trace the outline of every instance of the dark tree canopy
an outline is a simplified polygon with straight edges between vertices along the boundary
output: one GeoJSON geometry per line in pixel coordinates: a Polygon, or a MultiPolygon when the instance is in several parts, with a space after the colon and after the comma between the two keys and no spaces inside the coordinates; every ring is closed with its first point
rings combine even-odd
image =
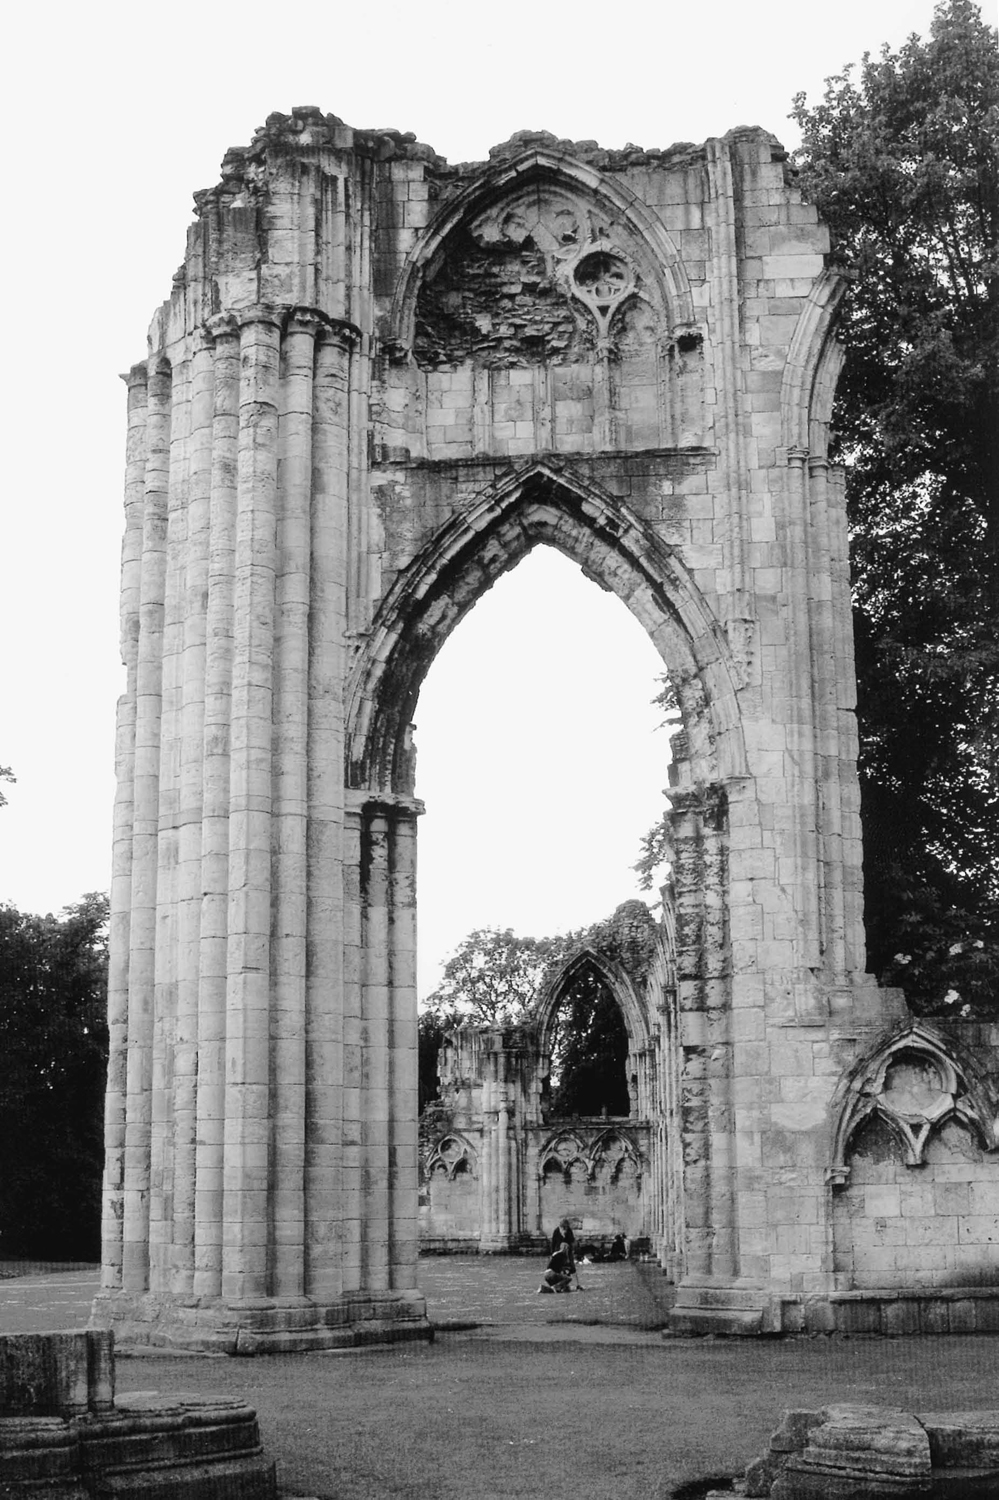
{"type": "Polygon", "coordinates": [[[796,159],[801,187],[831,228],[834,256],[851,278],[837,332],[847,354],[835,415],[840,457],[846,461],[852,553],[869,962],[886,981],[902,984],[916,1009],[992,1014],[999,1002],[999,784],[999,192],[999,53],[994,35],[971,0],[947,0],[937,7],[928,41],[913,37],[896,53],[887,49],[828,81],[823,102],[811,108],[799,94],[793,111],[803,137],[796,159]]]}
{"type": "Polygon", "coordinates": [[[106,947],[107,897],[92,893],[58,917],[26,915],[9,905],[0,908],[0,1255],[50,1259],[99,1259],[100,1201],[103,1160],[103,1106],[108,1048],[106,1016],[106,947]]]}

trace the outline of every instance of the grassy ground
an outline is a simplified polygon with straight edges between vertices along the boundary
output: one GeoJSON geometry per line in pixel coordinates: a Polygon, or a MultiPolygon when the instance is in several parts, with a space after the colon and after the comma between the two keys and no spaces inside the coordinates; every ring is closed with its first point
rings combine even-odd
{"type": "MultiPolygon", "coordinates": [[[[683,1483],[737,1472],[761,1453],[784,1408],[847,1401],[895,1405],[911,1411],[956,1410],[998,1406],[999,1336],[899,1339],[675,1340],[647,1331],[661,1324],[670,1291],[652,1266],[582,1266],[583,1292],[564,1297],[535,1296],[543,1260],[465,1257],[422,1261],[419,1277],[437,1327],[477,1324],[474,1332],[439,1332],[434,1345],[405,1345],[351,1354],[271,1356],[250,1360],[186,1357],[119,1358],[118,1389],[242,1398],[256,1408],[266,1450],[277,1459],[284,1493],[330,1500],[576,1500],[665,1500],[683,1483]]],[[[5,1282],[0,1299],[0,1332],[84,1325],[96,1286],[94,1275],[64,1273],[5,1282]]]]}
{"type": "Polygon", "coordinates": [[[488,1334],[440,1334],[432,1346],[401,1346],[357,1355],[272,1356],[245,1362],[167,1357],[119,1362],[119,1388],[239,1396],[256,1407],[266,1448],[277,1458],[284,1491],[323,1500],[540,1500],[570,1494],[574,1500],[663,1500],[681,1484],[710,1475],[734,1474],[765,1449],[770,1432],[787,1406],[817,1406],[835,1399],[902,1406],[903,1410],[968,1409],[993,1403],[999,1338],[949,1338],[904,1340],[664,1341],[649,1337],[641,1346],[566,1341],[565,1333],[585,1341],[587,1330],[564,1330],[561,1342],[498,1340],[488,1334]]]}

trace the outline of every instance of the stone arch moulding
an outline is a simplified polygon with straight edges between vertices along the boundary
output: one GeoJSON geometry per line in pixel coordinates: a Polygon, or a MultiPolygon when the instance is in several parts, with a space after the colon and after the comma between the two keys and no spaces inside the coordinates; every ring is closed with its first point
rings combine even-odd
{"type": "Polygon", "coordinates": [[[642,1050],[650,1045],[649,1027],[641,1000],[627,975],[615,964],[591,948],[586,948],[570,956],[548,982],[538,999],[536,1016],[539,1050],[544,1057],[550,1051],[552,1026],[555,1015],[567,991],[581,971],[588,967],[595,970],[615,1000],[622,1014],[632,1051],[642,1050]]]}
{"type": "Polygon", "coordinates": [[[660,293],[670,318],[671,332],[692,328],[696,322],[690,285],[679,253],[660,219],[631,193],[584,162],[553,149],[531,149],[514,160],[494,166],[446,204],[410,252],[398,282],[390,314],[387,341],[390,347],[406,355],[413,349],[416,303],[426,270],[451,233],[490,204],[535,182],[573,191],[592,200],[608,216],[624,224],[645,247],[658,276],[660,293]]]}
{"type": "Polygon", "coordinates": [[[808,453],[817,458],[825,458],[828,449],[833,400],[844,356],[842,347],[835,338],[835,329],[847,282],[839,272],[827,268],[817,279],[800,314],[793,333],[782,380],[780,400],[782,445],[789,452],[808,453]]]}
{"type": "Polygon", "coordinates": [[[832,1101],[833,1138],[832,1161],[827,1176],[834,1189],[846,1186],[851,1172],[847,1159],[850,1142],[859,1125],[874,1116],[882,1120],[898,1140],[906,1165],[915,1168],[923,1165],[925,1148],[933,1130],[952,1118],[973,1130],[986,1150],[999,1150],[999,1116],[984,1079],[971,1058],[960,1055],[958,1048],[935,1028],[921,1022],[897,1032],[860,1060],[841,1082],[832,1101]],[[937,1080],[919,1093],[895,1087],[888,1078],[891,1068],[908,1060],[924,1065],[937,1080]]]}
{"type": "Polygon", "coordinates": [[[381,604],[351,678],[347,724],[347,785],[376,796],[413,795],[415,774],[410,725],[423,679],[446,637],[491,585],[539,543],[552,545],[576,562],[595,583],[618,596],[647,630],[676,688],[698,781],[711,782],[745,776],[747,762],[730,649],[720,623],[680,560],[619,500],[546,459],[509,472],[442,527],[395,580],[381,604]]]}

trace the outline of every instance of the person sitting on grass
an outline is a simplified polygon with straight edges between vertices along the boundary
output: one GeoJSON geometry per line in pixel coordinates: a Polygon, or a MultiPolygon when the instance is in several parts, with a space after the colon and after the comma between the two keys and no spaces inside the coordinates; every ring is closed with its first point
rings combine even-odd
{"type": "Polygon", "coordinates": [[[570,1266],[574,1268],[575,1258],[575,1237],[568,1218],[561,1218],[551,1238],[551,1249],[553,1254],[562,1247],[567,1250],[570,1266]]]}
{"type": "Polygon", "coordinates": [[[571,1285],[574,1269],[567,1247],[562,1244],[550,1258],[541,1284],[537,1290],[537,1294],[548,1293],[567,1293],[571,1291],[571,1285]]]}

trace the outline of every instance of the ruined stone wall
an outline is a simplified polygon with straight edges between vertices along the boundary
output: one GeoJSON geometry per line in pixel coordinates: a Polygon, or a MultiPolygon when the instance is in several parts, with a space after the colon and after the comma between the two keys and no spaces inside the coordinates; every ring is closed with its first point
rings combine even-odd
{"type": "MultiPolygon", "coordinates": [[[[119,715],[111,948],[104,1287],[94,1315],[129,1337],[210,1344],[237,1325],[273,1348],[322,1345],[367,1321],[427,1330],[418,1290],[415,951],[416,782],[412,722],[421,681],[442,642],[493,581],[535,545],[555,545],[634,613],[660,652],[683,716],[671,777],[676,943],[638,1074],[655,1108],[652,1153],[660,1241],[679,1280],[676,1327],[770,1327],[789,1298],[828,1298],[837,1290],[830,1165],[839,1084],[907,1017],[900,998],[865,975],[853,661],[842,474],[828,462],[828,430],[840,358],[833,335],[841,284],[825,263],[828,236],[798,192],[776,139],[758,128],[664,151],[611,151],[531,133],[515,137],[481,163],[453,167],[409,136],[355,131],[315,109],[271,117],[248,148],[227,153],[220,184],[202,193],[174,289],[151,323],[148,356],[130,372],[121,645],[129,676],[119,715]]],[[[494,1071],[484,1097],[487,1235],[503,1241],[522,1190],[503,1165],[518,1106],[512,1080],[494,1071]]]]}
{"type": "Polygon", "coordinates": [[[539,1080],[543,1068],[540,1037],[533,1027],[506,1033],[470,1026],[450,1034],[442,1051],[440,1066],[441,1099],[426,1109],[420,1125],[420,1240],[423,1251],[515,1250],[545,1245],[559,1220],[568,1216],[579,1239],[604,1244],[620,1231],[633,1239],[650,1240],[654,1191],[649,1169],[651,1128],[649,1117],[545,1119],[539,1080]],[[502,1104],[497,1108],[496,1075],[503,1077],[502,1104]]]}

